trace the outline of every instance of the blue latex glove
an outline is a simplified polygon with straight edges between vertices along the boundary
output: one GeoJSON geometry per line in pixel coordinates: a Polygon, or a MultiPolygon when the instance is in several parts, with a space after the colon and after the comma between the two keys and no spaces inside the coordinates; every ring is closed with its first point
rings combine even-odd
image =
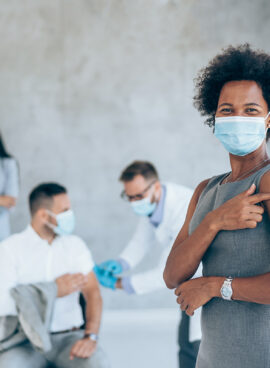
{"type": "Polygon", "coordinates": [[[105,273],[104,269],[97,265],[95,265],[93,269],[94,272],[100,284],[105,287],[110,288],[113,290],[115,290],[116,286],[117,278],[112,275],[114,274],[110,273],[105,273]]]}
{"type": "Polygon", "coordinates": [[[123,272],[123,268],[120,262],[115,260],[109,260],[99,264],[101,265],[97,266],[105,271],[105,275],[109,275],[110,274],[115,275],[119,274],[123,272]]]}

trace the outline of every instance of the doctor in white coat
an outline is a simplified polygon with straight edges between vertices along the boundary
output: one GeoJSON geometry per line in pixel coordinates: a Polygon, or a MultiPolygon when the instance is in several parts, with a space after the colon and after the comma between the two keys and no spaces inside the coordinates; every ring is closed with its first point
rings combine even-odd
{"type": "MultiPolygon", "coordinates": [[[[163,272],[167,258],[173,243],[184,222],[189,202],[193,192],[190,188],[170,183],[161,183],[155,168],[151,163],[143,161],[135,161],[122,172],[120,179],[124,186],[121,197],[128,201],[135,213],[141,217],[134,235],[126,247],[116,259],[103,262],[94,269],[99,282],[104,286],[113,289],[122,289],[128,293],[142,295],[165,287],[163,272]],[[162,248],[160,260],[156,267],[146,272],[134,274],[130,277],[119,277],[120,273],[134,268],[152,248],[158,246],[162,248]]],[[[201,337],[200,318],[200,308],[191,319],[183,312],[179,330],[179,363],[182,368],[194,368],[201,337]]],[[[202,276],[199,272],[194,277],[202,276]]]]}

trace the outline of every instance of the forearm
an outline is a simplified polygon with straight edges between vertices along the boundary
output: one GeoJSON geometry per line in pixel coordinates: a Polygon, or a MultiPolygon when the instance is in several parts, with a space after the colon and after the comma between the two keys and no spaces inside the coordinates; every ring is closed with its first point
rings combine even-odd
{"type": "MultiPolygon", "coordinates": [[[[252,277],[240,278],[234,278],[232,282],[232,287],[233,291],[232,300],[236,300],[261,304],[270,304],[270,272],[262,275],[252,277]]],[[[212,297],[221,297],[220,290],[225,279],[225,277],[208,277],[209,289],[212,297]]]]}
{"type": "Polygon", "coordinates": [[[186,280],[193,276],[199,265],[204,254],[216,236],[219,230],[213,220],[213,216],[210,212],[196,229],[186,240],[182,241],[178,238],[177,238],[169,255],[164,272],[164,279],[168,288],[173,289],[186,280]]]}
{"type": "Polygon", "coordinates": [[[0,196],[0,206],[9,209],[12,207],[14,207],[16,204],[16,198],[12,196],[8,195],[4,195],[0,196]]]}
{"type": "Polygon", "coordinates": [[[262,275],[252,277],[244,278],[235,278],[232,283],[233,294],[232,298],[235,300],[258,303],[259,304],[270,304],[270,272],[262,275]]]}
{"type": "Polygon", "coordinates": [[[99,292],[96,292],[86,298],[86,321],[85,332],[88,333],[93,333],[98,334],[100,326],[101,321],[102,309],[102,300],[101,296],[99,292]]]}
{"type": "Polygon", "coordinates": [[[6,196],[2,195],[0,197],[0,206],[3,206],[4,205],[4,201],[5,197],[6,196]]]}
{"type": "Polygon", "coordinates": [[[0,206],[3,207],[8,207],[6,199],[7,196],[3,195],[1,195],[0,198],[0,206]]]}

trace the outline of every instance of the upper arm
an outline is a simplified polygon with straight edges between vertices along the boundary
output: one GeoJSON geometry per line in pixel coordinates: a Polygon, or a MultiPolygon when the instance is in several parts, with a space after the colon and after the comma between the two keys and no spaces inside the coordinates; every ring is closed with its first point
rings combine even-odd
{"type": "MultiPolygon", "coordinates": [[[[187,212],[186,216],[185,221],[177,237],[177,243],[182,242],[189,237],[189,225],[196,208],[199,198],[201,194],[207,185],[210,179],[205,179],[207,180],[202,181],[196,188],[190,201],[187,212]]],[[[173,249],[176,243],[175,241],[173,249]]]]}
{"type": "Polygon", "coordinates": [[[98,282],[93,271],[94,263],[91,253],[84,241],[80,238],[76,236],[73,236],[74,245],[73,250],[73,272],[80,272],[86,275],[87,279],[87,283],[82,290],[82,292],[86,300],[95,294],[100,294],[98,282]]]}
{"type": "Polygon", "coordinates": [[[93,271],[92,271],[87,274],[87,281],[86,285],[82,290],[82,292],[86,300],[92,295],[92,296],[95,294],[100,294],[99,284],[93,271]]]}
{"type": "MultiPolygon", "coordinates": [[[[265,173],[261,179],[259,188],[259,192],[262,193],[270,193],[270,171],[269,171],[265,173]]],[[[270,217],[270,200],[266,200],[268,201],[264,201],[263,204],[265,209],[268,213],[269,219],[270,217]]]]}

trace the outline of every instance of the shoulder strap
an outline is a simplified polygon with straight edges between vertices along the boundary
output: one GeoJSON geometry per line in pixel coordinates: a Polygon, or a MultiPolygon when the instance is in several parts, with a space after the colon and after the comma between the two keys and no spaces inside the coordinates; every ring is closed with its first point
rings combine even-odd
{"type": "Polygon", "coordinates": [[[220,183],[220,181],[229,173],[224,173],[226,174],[220,174],[222,175],[215,176],[211,178],[206,186],[202,192],[199,198],[199,201],[205,196],[207,192],[220,183]]]}

